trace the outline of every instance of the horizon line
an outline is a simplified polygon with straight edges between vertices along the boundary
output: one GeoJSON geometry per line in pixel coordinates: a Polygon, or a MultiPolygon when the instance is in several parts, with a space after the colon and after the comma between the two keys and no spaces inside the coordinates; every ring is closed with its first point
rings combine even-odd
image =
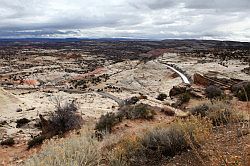
{"type": "Polygon", "coordinates": [[[138,40],[151,41],[156,41],[173,40],[188,40],[205,41],[213,41],[230,42],[235,42],[246,43],[250,43],[250,41],[243,41],[235,40],[211,39],[206,39],[188,38],[166,38],[162,39],[150,38],[141,38],[123,37],[102,37],[98,38],[94,37],[7,37],[1,38],[0,36],[0,41],[3,40],[33,40],[31,39],[37,40],[41,39],[41,40],[45,39],[54,40],[65,40],[69,39],[82,40],[129,40],[134,41],[138,40]]]}

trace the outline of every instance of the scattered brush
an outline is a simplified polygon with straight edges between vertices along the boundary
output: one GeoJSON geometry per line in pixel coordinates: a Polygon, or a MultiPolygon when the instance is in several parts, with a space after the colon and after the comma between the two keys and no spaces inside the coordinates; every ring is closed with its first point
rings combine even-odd
{"type": "Polygon", "coordinates": [[[126,100],[125,101],[126,105],[133,105],[137,103],[140,99],[139,97],[134,96],[126,100]]]}
{"type": "Polygon", "coordinates": [[[203,117],[207,117],[212,120],[213,124],[213,125],[217,126],[223,124],[227,124],[231,122],[235,122],[241,120],[242,118],[240,115],[236,114],[232,107],[230,103],[225,101],[213,101],[215,102],[205,103],[200,105],[190,109],[191,110],[189,110],[192,115],[194,115],[198,116],[199,115],[203,117]]]}
{"type": "Polygon", "coordinates": [[[41,115],[39,115],[41,122],[39,123],[39,127],[41,127],[42,131],[41,135],[33,138],[32,139],[28,141],[28,149],[29,149],[35,146],[42,144],[45,139],[48,139],[56,135],[62,135],[70,130],[79,129],[81,128],[82,121],[83,121],[81,116],[77,113],[77,108],[73,101],[72,103],[66,103],[66,105],[62,106],[59,104],[57,105],[57,109],[54,114],[53,112],[51,115],[49,119],[47,120],[41,115]]]}
{"type": "Polygon", "coordinates": [[[41,135],[39,136],[37,136],[28,141],[28,149],[30,149],[36,146],[41,145],[46,138],[45,136],[41,135]]]}
{"type": "Polygon", "coordinates": [[[51,127],[57,134],[64,133],[67,131],[79,128],[81,127],[81,122],[82,118],[78,115],[76,113],[77,109],[76,105],[72,102],[73,103],[68,103],[64,106],[62,107],[58,107],[57,109],[50,119],[51,123],[50,122],[51,127]]]}
{"type": "Polygon", "coordinates": [[[104,131],[111,132],[113,126],[114,126],[120,122],[124,119],[143,119],[150,120],[154,118],[155,112],[152,108],[147,105],[143,104],[138,104],[136,105],[130,105],[122,107],[117,114],[113,113],[106,113],[106,114],[101,116],[101,117],[97,123],[95,129],[99,131],[104,131]]]}
{"type": "Polygon", "coordinates": [[[65,165],[88,166],[94,166],[99,165],[99,164],[101,160],[101,155],[100,146],[98,142],[98,141],[91,137],[91,134],[87,132],[81,132],[81,134],[80,135],[72,136],[72,137],[61,140],[51,140],[46,147],[43,148],[43,150],[26,161],[24,165],[27,166],[57,166],[65,165]]]}
{"type": "Polygon", "coordinates": [[[187,150],[188,149],[197,148],[206,141],[210,134],[212,126],[210,121],[208,119],[204,118],[191,117],[187,120],[178,120],[173,123],[169,125],[165,124],[153,127],[154,128],[147,129],[147,131],[141,134],[131,135],[125,138],[119,142],[109,156],[109,162],[113,164],[110,165],[115,165],[115,163],[122,165],[160,165],[160,162],[167,158],[187,150]]]}
{"type": "Polygon", "coordinates": [[[156,114],[154,110],[148,105],[140,103],[141,104],[138,104],[134,106],[126,106],[120,109],[119,111],[119,115],[122,117],[124,117],[128,119],[144,119],[148,120],[153,119],[155,114],[156,114]]]}
{"type": "Polygon", "coordinates": [[[181,103],[185,103],[189,102],[191,98],[189,93],[188,92],[184,92],[186,93],[181,94],[179,98],[179,99],[181,103]]]}
{"type": "Polygon", "coordinates": [[[243,82],[241,86],[241,84],[237,86],[236,84],[236,86],[232,88],[234,93],[236,97],[238,97],[240,101],[249,101],[250,99],[250,82],[243,82]]]}
{"type": "Polygon", "coordinates": [[[95,129],[99,131],[106,131],[111,132],[112,127],[118,123],[119,122],[118,118],[119,119],[117,115],[114,114],[116,113],[108,113],[106,114],[101,116],[99,120],[96,125],[95,129]]]}
{"type": "Polygon", "coordinates": [[[0,142],[0,145],[4,146],[3,145],[9,146],[13,146],[15,143],[14,139],[12,137],[10,138],[9,138],[0,142]]]}

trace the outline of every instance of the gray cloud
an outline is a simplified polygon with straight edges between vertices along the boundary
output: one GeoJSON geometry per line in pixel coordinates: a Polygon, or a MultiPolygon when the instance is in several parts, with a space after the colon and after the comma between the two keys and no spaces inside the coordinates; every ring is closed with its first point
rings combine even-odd
{"type": "Polygon", "coordinates": [[[64,31],[66,32],[55,30],[39,30],[31,31],[27,30],[25,31],[1,31],[0,34],[1,37],[21,37],[25,36],[26,37],[42,37],[40,36],[54,37],[58,35],[69,35],[67,34],[74,35],[78,33],[75,31],[64,31]]]}
{"type": "Polygon", "coordinates": [[[175,0],[153,0],[149,1],[137,0],[133,0],[135,1],[131,1],[130,4],[131,5],[137,8],[138,9],[144,8],[146,7],[154,10],[157,9],[164,9],[173,7],[177,5],[178,4],[178,0],[177,1],[175,0]]]}
{"type": "Polygon", "coordinates": [[[162,0],[93,0],[89,1],[85,0],[27,0],[0,0],[0,38],[13,37],[121,37],[161,39],[168,38],[201,38],[249,41],[250,29],[250,20],[249,15],[250,1],[248,0],[162,0]]]}
{"type": "Polygon", "coordinates": [[[187,2],[185,2],[187,8],[200,9],[211,9],[224,10],[228,11],[237,10],[245,10],[245,9],[249,10],[250,6],[250,1],[248,0],[234,0],[236,1],[230,0],[198,0],[187,0],[187,2]]]}

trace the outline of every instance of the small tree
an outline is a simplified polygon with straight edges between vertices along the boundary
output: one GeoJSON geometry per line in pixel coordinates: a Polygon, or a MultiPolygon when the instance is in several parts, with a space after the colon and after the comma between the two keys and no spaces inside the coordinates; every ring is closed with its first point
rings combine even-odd
{"type": "Polygon", "coordinates": [[[76,114],[77,108],[74,102],[70,103],[66,103],[66,105],[64,106],[58,106],[57,109],[54,114],[53,113],[50,119],[50,128],[52,128],[55,133],[56,131],[56,134],[64,133],[67,131],[75,129],[80,128],[82,120],[82,118],[78,115],[76,114]]]}

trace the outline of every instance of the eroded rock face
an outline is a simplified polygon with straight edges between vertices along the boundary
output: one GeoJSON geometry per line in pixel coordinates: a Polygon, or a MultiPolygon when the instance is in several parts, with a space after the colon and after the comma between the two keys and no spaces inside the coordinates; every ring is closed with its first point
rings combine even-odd
{"type": "Polygon", "coordinates": [[[194,84],[203,85],[204,86],[208,86],[209,85],[209,81],[202,75],[198,73],[195,73],[193,77],[194,84]]]}
{"type": "Polygon", "coordinates": [[[206,87],[210,85],[213,85],[218,86],[225,90],[225,89],[229,89],[234,85],[242,81],[243,80],[237,79],[235,79],[228,77],[223,76],[223,74],[218,72],[211,72],[203,75],[198,73],[195,73],[193,77],[194,83],[194,84],[201,85],[206,87]]]}
{"type": "Polygon", "coordinates": [[[183,83],[176,86],[172,86],[174,87],[170,90],[169,95],[171,97],[182,94],[186,92],[190,92],[191,90],[191,86],[192,85],[183,83]]]}
{"type": "Polygon", "coordinates": [[[194,89],[194,88],[190,91],[190,95],[195,98],[204,98],[205,96],[205,92],[204,91],[199,89],[194,89]]]}

